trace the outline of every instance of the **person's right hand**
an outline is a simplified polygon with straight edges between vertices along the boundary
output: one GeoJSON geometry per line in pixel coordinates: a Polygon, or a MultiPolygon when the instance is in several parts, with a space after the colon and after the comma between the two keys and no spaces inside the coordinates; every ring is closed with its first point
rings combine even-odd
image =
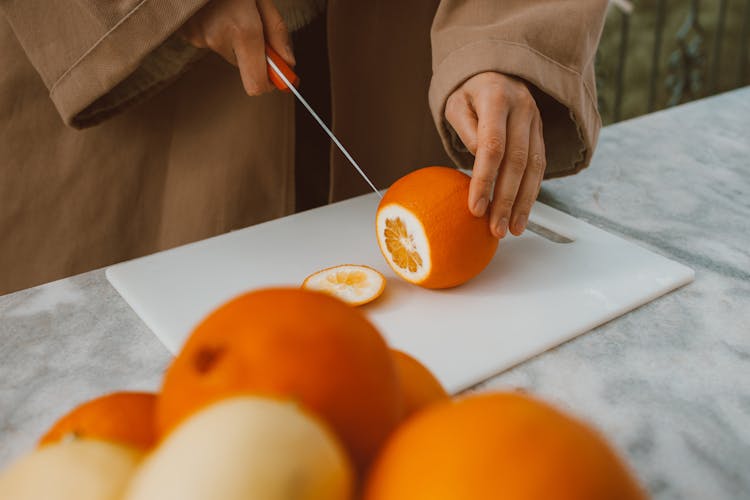
{"type": "Polygon", "coordinates": [[[292,67],[295,63],[288,30],[283,19],[274,4],[273,0],[210,0],[207,4],[190,18],[181,28],[180,33],[187,42],[198,48],[208,48],[219,54],[226,60],[239,68],[244,88],[248,95],[256,95],[273,90],[275,88],[268,78],[266,62],[265,45],[266,41],[292,67]]]}

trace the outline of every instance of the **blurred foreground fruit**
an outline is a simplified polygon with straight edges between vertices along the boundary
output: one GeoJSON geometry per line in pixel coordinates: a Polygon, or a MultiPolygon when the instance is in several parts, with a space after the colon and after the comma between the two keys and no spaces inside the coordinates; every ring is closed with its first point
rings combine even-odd
{"type": "Polygon", "coordinates": [[[500,393],[472,396],[431,406],[404,423],[392,436],[373,465],[365,489],[365,500],[620,500],[640,500],[646,498],[624,464],[604,439],[596,432],[582,423],[541,402],[519,394],[500,393]]]}
{"type": "Polygon", "coordinates": [[[389,188],[379,205],[376,218],[376,233],[381,252],[392,269],[406,281],[428,288],[446,288],[463,284],[477,275],[489,264],[497,248],[498,240],[490,233],[488,215],[478,218],[473,216],[468,208],[468,200],[470,177],[453,168],[443,167],[427,167],[415,171],[401,178],[389,188]]]}
{"type": "Polygon", "coordinates": [[[47,444],[33,451],[13,464],[0,475],[0,499],[7,500],[119,500],[143,453],[133,447],[84,438],[47,444]]]}
{"type": "Polygon", "coordinates": [[[383,293],[386,282],[385,278],[381,273],[370,267],[361,265],[340,265],[319,271],[307,277],[301,287],[308,290],[323,292],[333,296],[353,306],[363,305],[376,299],[383,293]]]}
{"type": "Polygon", "coordinates": [[[132,481],[124,500],[288,500],[351,500],[353,473],[345,452],[333,434],[321,423],[292,403],[254,397],[235,397],[214,404],[193,415],[172,432],[144,462],[132,481]]]}
{"type": "Polygon", "coordinates": [[[321,417],[332,428],[348,450],[359,470],[363,471],[402,416],[400,386],[389,350],[382,337],[360,311],[326,294],[295,289],[269,289],[250,292],[227,303],[210,314],[195,330],[167,372],[158,404],[157,421],[162,436],[193,412],[218,399],[239,394],[254,394],[294,400],[321,417]]]}
{"type": "Polygon", "coordinates": [[[91,438],[123,444],[127,444],[143,450],[151,448],[155,441],[154,416],[155,418],[156,394],[141,392],[116,392],[86,402],[75,408],[56,422],[40,440],[39,446],[73,438],[91,438]]]}
{"type": "Polygon", "coordinates": [[[431,372],[420,362],[405,352],[392,349],[391,353],[398,373],[402,391],[404,414],[405,419],[417,411],[443,399],[447,399],[449,396],[441,384],[431,372]]]}

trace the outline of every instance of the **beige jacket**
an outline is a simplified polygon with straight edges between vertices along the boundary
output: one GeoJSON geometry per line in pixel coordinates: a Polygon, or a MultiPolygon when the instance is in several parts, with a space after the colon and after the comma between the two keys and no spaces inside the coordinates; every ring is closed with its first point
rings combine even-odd
{"type": "MultiPolygon", "coordinates": [[[[0,75],[0,275],[0,293],[9,292],[285,215],[295,210],[295,121],[293,97],[279,92],[251,98],[244,95],[237,70],[215,56],[188,47],[173,33],[207,0],[0,0],[0,51],[4,67],[0,75]]],[[[375,0],[371,1],[329,0],[326,13],[328,48],[302,77],[312,82],[330,68],[331,110],[334,130],[379,186],[385,187],[405,172],[429,164],[455,163],[469,168],[473,161],[443,118],[444,101],[466,78],[483,71],[498,71],[519,76],[533,84],[543,119],[550,177],[575,173],[589,163],[600,127],[592,63],[606,8],[606,0],[375,0]]],[[[337,151],[332,150],[329,165],[309,165],[297,158],[297,169],[330,169],[330,200],[364,193],[367,188],[337,151]]],[[[279,0],[291,24],[303,24],[321,1],[279,0]]]]}

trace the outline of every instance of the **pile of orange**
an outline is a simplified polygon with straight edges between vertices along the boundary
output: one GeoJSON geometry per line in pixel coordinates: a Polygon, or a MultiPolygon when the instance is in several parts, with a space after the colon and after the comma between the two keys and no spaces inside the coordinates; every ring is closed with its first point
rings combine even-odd
{"type": "Polygon", "coordinates": [[[0,476],[0,498],[103,498],[146,499],[151,498],[224,499],[267,498],[399,500],[430,499],[639,499],[644,497],[630,473],[601,436],[587,426],[545,404],[519,394],[501,393],[450,399],[436,377],[413,356],[389,348],[381,335],[359,310],[325,294],[298,289],[266,289],[245,294],[216,309],[196,329],[169,368],[159,394],[117,393],[83,404],[59,420],[42,439],[39,449],[0,476]],[[75,482],[74,496],[50,495],[50,486],[60,493],[75,482]],[[86,484],[93,496],[80,493],[86,484]]]}
{"type": "Polygon", "coordinates": [[[257,394],[269,397],[292,399],[321,416],[339,435],[358,467],[364,468],[400,420],[403,411],[400,384],[386,342],[362,313],[327,295],[295,289],[269,289],[243,295],[226,304],[207,317],[195,330],[165,375],[157,413],[157,426],[161,434],[165,434],[198,409],[221,398],[241,394],[257,394]]]}
{"type": "MultiPolygon", "coordinates": [[[[391,348],[362,311],[330,295],[301,288],[276,288],[253,291],[234,298],[211,313],[197,326],[166,372],[159,393],[114,393],[80,405],[53,425],[35,450],[0,474],[0,498],[68,500],[209,500],[355,500],[475,500],[600,499],[629,500],[645,498],[627,468],[602,437],[586,425],[535,399],[510,392],[451,398],[430,369],[408,354],[391,348]]],[[[434,219],[420,203],[410,203],[398,183],[388,192],[377,215],[385,257],[415,283],[432,287],[452,286],[468,280],[489,262],[497,244],[480,218],[476,224],[456,208],[459,200],[465,206],[467,183],[449,171],[427,169],[421,173],[423,195],[441,216],[434,219]],[[473,246],[463,254],[457,254],[457,238],[473,246]],[[454,225],[464,230],[445,232],[454,225]]],[[[363,280],[340,273],[359,273],[361,269],[348,267],[326,282],[359,285],[363,280]]]]}

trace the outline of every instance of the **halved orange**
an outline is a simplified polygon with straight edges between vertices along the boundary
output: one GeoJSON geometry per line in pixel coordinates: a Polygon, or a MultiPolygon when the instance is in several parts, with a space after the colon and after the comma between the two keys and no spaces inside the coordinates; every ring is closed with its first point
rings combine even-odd
{"type": "Polygon", "coordinates": [[[386,279],[380,272],[368,266],[347,264],[321,270],[307,277],[301,287],[308,290],[323,292],[333,296],[353,306],[363,305],[376,299],[381,295],[385,287],[386,279]]]}
{"type": "Polygon", "coordinates": [[[376,217],[377,237],[381,252],[392,269],[406,281],[428,288],[446,288],[463,284],[477,275],[488,265],[495,253],[498,242],[489,229],[488,215],[475,218],[468,209],[468,200],[470,177],[455,169],[446,167],[427,167],[415,171],[401,178],[390,187],[380,203],[376,217]]]}

